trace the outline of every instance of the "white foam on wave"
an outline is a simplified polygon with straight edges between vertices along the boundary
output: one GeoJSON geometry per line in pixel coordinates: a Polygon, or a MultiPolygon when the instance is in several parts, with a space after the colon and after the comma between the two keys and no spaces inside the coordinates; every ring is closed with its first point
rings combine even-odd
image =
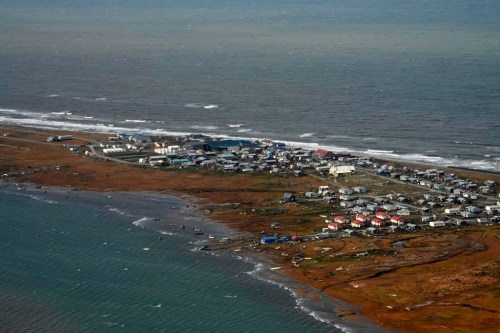
{"type": "Polygon", "coordinates": [[[299,137],[302,138],[306,138],[311,137],[315,134],[313,133],[302,133],[304,134],[300,134],[299,137]]]}
{"type": "Polygon", "coordinates": [[[334,326],[340,330],[347,333],[354,332],[349,328],[340,324],[334,320],[331,319],[331,315],[330,311],[324,312],[324,315],[321,314],[321,311],[312,309],[305,304],[311,301],[300,296],[291,288],[284,283],[280,282],[276,279],[276,280],[271,277],[267,277],[266,273],[270,272],[274,272],[268,265],[261,263],[256,263],[253,270],[245,273],[259,280],[276,286],[289,292],[295,301],[296,307],[305,313],[311,316],[316,320],[334,326]]]}
{"type": "Polygon", "coordinates": [[[46,97],[52,98],[59,97],[61,96],[58,94],[51,94],[46,97]]]}
{"type": "Polygon", "coordinates": [[[84,119],[94,119],[94,117],[92,116],[83,116],[84,119]]]}
{"type": "Polygon", "coordinates": [[[344,139],[351,139],[352,137],[353,136],[345,135],[329,135],[328,138],[330,138],[337,139],[335,138],[344,139]]]}
{"type": "Polygon", "coordinates": [[[40,118],[45,118],[49,117],[50,113],[35,112],[22,110],[18,110],[9,108],[0,108],[0,112],[7,113],[5,114],[19,115],[28,117],[35,118],[39,121],[40,118]]]}
{"type": "Polygon", "coordinates": [[[376,150],[368,149],[368,150],[364,152],[367,154],[373,154],[377,155],[384,154],[392,154],[395,152],[391,150],[376,150]]]}
{"type": "Polygon", "coordinates": [[[183,106],[190,108],[203,108],[204,106],[203,104],[199,103],[187,103],[183,106]]]}
{"type": "Polygon", "coordinates": [[[150,218],[146,217],[144,217],[140,219],[132,222],[132,224],[138,227],[145,228],[147,223],[150,221],[150,218]]]}
{"type": "Polygon", "coordinates": [[[14,109],[0,108],[0,112],[5,112],[14,113],[18,111],[14,109]]]}
{"type": "Polygon", "coordinates": [[[236,131],[239,133],[243,133],[250,132],[253,130],[249,128],[245,128],[247,129],[240,129],[236,131]]]}
{"type": "Polygon", "coordinates": [[[147,121],[148,120],[136,119],[125,119],[125,122],[136,123],[146,123],[147,121]]]}
{"type": "Polygon", "coordinates": [[[195,125],[191,126],[192,129],[207,130],[215,130],[219,128],[217,126],[209,125],[195,125]]]}
{"type": "Polygon", "coordinates": [[[39,201],[50,204],[58,204],[58,202],[53,200],[49,199],[34,195],[28,194],[26,196],[34,200],[39,201]]]}
{"type": "Polygon", "coordinates": [[[101,98],[96,98],[93,100],[98,101],[105,101],[108,99],[104,97],[99,97],[101,98]]]}
{"type": "Polygon", "coordinates": [[[116,213],[123,216],[124,215],[126,215],[126,213],[119,209],[120,208],[108,206],[108,211],[115,213],[116,213]]]}
{"type": "Polygon", "coordinates": [[[244,126],[244,124],[228,124],[229,127],[234,128],[238,128],[244,126]]]}
{"type": "Polygon", "coordinates": [[[218,108],[219,106],[215,104],[211,104],[203,106],[204,109],[211,109],[218,108]]]}

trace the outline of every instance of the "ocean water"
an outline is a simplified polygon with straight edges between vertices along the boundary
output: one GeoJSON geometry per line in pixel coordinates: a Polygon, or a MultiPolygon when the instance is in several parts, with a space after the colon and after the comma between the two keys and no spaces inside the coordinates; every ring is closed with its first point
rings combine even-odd
{"type": "Polygon", "coordinates": [[[194,207],[186,208],[184,202],[172,197],[143,193],[117,193],[97,194],[50,188],[38,189],[28,183],[18,190],[14,184],[0,183],[0,247],[2,259],[0,269],[0,331],[5,332],[276,332],[365,332],[383,332],[370,322],[344,324],[332,311],[332,303],[324,297],[322,302],[311,302],[293,295],[292,289],[294,284],[271,270],[265,263],[251,260],[245,256],[199,251],[209,232],[217,237],[232,236],[232,231],[196,215],[194,207]],[[201,227],[205,232],[205,236],[195,236],[190,232],[193,226],[201,227]],[[186,230],[179,229],[180,224],[185,224],[186,230]]]}
{"type": "Polygon", "coordinates": [[[0,123],[106,132],[183,133],[201,133],[244,138],[270,138],[310,148],[320,147],[370,156],[500,171],[500,2],[488,0],[398,1],[393,0],[277,1],[159,1],[155,0],[39,1],[0,1],[0,123]]]}

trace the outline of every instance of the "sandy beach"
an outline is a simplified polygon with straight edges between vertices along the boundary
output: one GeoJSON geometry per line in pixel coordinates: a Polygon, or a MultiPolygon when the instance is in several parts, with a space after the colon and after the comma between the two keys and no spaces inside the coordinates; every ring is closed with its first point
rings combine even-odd
{"type": "MultiPolygon", "coordinates": [[[[481,227],[471,227],[453,231],[438,231],[409,234],[393,234],[378,238],[354,238],[275,246],[260,246],[253,249],[243,246],[227,247],[228,252],[236,250],[264,257],[283,274],[299,284],[291,289],[308,295],[304,298],[324,305],[323,315],[340,312],[342,320],[352,321],[360,332],[364,331],[362,316],[381,326],[380,331],[433,332],[494,332],[498,324],[498,287],[499,277],[498,249],[498,225],[481,227]],[[298,252],[311,259],[298,267],[291,264],[290,258],[298,252]],[[394,242],[406,241],[405,252],[392,256],[394,242]],[[359,251],[377,253],[369,263],[355,257],[359,251]],[[353,260],[335,260],[335,253],[345,256],[353,254],[353,260]],[[333,299],[342,300],[336,304],[333,299]]],[[[104,201],[110,196],[118,198],[121,192],[142,192],[174,195],[186,201],[195,214],[221,223],[231,229],[211,230],[214,234],[235,237],[234,232],[251,235],[257,241],[263,231],[271,232],[270,221],[277,222],[290,234],[306,234],[315,228],[315,219],[325,208],[317,206],[303,207],[293,204],[286,204],[286,214],[270,216],[251,214],[252,210],[274,207],[284,192],[301,193],[316,187],[324,182],[312,177],[280,178],[266,174],[219,174],[208,171],[166,171],[114,163],[77,155],[57,143],[46,143],[47,132],[33,129],[3,128],[4,136],[0,138],[0,173],[18,171],[17,175],[6,177],[5,181],[51,186],[69,190],[102,192],[104,201]]],[[[85,144],[89,141],[107,138],[105,134],[85,133],[70,133],[74,136],[71,145],[85,144]]],[[[478,180],[492,179],[500,182],[500,176],[467,170],[454,171],[478,180]]],[[[270,278],[274,281],[280,281],[278,275],[270,278]]]]}

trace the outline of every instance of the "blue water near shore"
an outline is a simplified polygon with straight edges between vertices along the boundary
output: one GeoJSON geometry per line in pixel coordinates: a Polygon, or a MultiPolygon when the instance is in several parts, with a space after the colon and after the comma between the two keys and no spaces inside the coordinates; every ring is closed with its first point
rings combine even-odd
{"type": "Polygon", "coordinates": [[[0,123],[104,132],[201,133],[250,138],[270,138],[312,148],[321,147],[371,156],[500,171],[500,2],[483,0],[407,1],[381,0],[306,1],[165,1],[147,0],[111,1],[25,1],[1,1],[0,24],[0,123]]]}
{"type": "Polygon", "coordinates": [[[20,191],[12,184],[0,183],[3,187],[0,191],[0,249],[2,256],[0,271],[0,332],[185,332],[342,332],[337,327],[350,327],[358,331],[383,332],[373,324],[359,322],[344,325],[332,310],[335,303],[311,301],[292,295],[293,282],[288,283],[285,277],[279,277],[262,262],[253,262],[235,255],[197,250],[205,236],[194,236],[190,231],[193,226],[198,226],[218,237],[233,236],[230,230],[197,216],[195,210],[182,209],[184,203],[173,197],[142,193],[126,194],[122,193],[104,194],[81,193],[65,189],[38,189],[31,185],[23,185],[20,191]],[[187,225],[185,231],[179,230],[180,223],[187,225]]]}

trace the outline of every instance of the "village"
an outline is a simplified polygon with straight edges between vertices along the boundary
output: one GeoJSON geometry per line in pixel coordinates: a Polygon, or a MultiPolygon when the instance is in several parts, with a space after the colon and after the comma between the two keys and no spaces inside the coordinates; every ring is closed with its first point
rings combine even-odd
{"type": "MultiPolygon", "coordinates": [[[[498,237],[500,202],[499,173],[377,159],[371,156],[358,156],[321,149],[309,150],[266,139],[257,141],[218,138],[200,135],[155,137],[137,134],[57,133],[33,129],[7,128],[1,138],[0,149],[4,151],[1,173],[2,182],[17,182],[22,195],[25,183],[33,183],[41,194],[51,186],[62,187],[69,197],[73,191],[103,191],[111,203],[114,191],[151,191],[178,196],[189,205],[189,214],[196,212],[200,219],[195,226],[171,232],[191,233],[202,242],[207,253],[221,251],[240,256],[242,252],[270,259],[270,267],[332,296],[360,306],[360,312],[381,323],[391,319],[390,327],[408,326],[411,331],[421,331],[421,327],[437,327],[454,315],[454,324],[468,327],[470,321],[480,319],[480,327],[487,327],[498,314],[496,292],[500,263],[498,259],[498,237]],[[212,234],[199,223],[205,219],[223,223],[235,231],[231,236],[212,234]]],[[[355,319],[355,311],[339,308],[335,311],[341,316],[355,319]]],[[[166,227],[179,229],[179,221],[167,221],[166,227]]]]}
{"type": "Polygon", "coordinates": [[[495,181],[489,180],[482,182],[461,178],[452,173],[432,167],[421,171],[395,162],[383,161],[370,157],[359,157],[344,153],[336,153],[323,149],[312,151],[269,140],[254,141],[246,140],[216,139],[201,135],[193,135],[182,137],[153,137],[137,134],[121,134],[109,138],[109,142],[101,142],[89,145],[86,155],[105,160],[167,170],[211,170],[221,173],[266,173],[281,177],[297,177],[310,176],[320,180],[325,180],[325,184],[306,192],[296,193],[288,192],[276,199],[278,206],[324,204],[326,212],[318,217],[323,225],[307,235],[277,234],[279,223],[270,223],[270,229],[260,231],[264,235],[259,242],[265,244],[301,240],[315,240],[338,237],[365,236],[380,236],[395,232],[412,232],[425,229],[474,225],[487,225],[500,222],[500,200],[495,181]]]}

